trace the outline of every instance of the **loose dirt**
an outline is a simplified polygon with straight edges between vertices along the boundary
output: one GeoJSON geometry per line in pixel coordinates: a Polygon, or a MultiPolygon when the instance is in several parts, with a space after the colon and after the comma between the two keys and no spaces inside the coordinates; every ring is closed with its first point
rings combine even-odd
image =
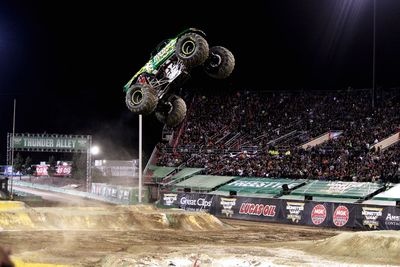
{"type": "Polygon", "coordinates": [[[33,208],[21,206],[0,211],[0,245],[12,248],[13,256],[26,262],[34,262],[60,264],[75,266],[193,266],[196,261],[201,266],[324,266],[328,265],[357,266],[370,263],[379,264],[396,264],[400,236],[391,232],[371,233],[341,232],[334,229],[230,220],[220,220],[211,215],[203,213],[190,213],[179,210],[161,210],[148,205],[136,206],[70,207],[49,207],[33,208]],[[373,255],[377,255],[386,251],[383,255],[372,262],[373,255]],[[373,239],[375,244],[362,246],[373,239]]]}

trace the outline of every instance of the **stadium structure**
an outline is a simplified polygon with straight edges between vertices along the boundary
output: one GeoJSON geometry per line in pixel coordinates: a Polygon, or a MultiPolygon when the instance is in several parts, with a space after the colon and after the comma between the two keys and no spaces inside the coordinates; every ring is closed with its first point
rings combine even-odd
{"type": "Polygon", "coordinates": [[[267,92],[240,91],[221,96],[196,95],[191,98],[188,116],[181,125],[172,129],[164,128],[163,139],[154,150],[145,170],[145,183],[149,186],[150,196],[164,206],[180,207],[189,210],[204,210],[218,216],[239,219],[325,226],[370,229],[400,229],[400,188],[398,184],[400,175],[400,119],[399,90],[395,88],[382,90],[378,97],[379,106],[373,109],[370,104],[370,90],[358,90],[267,92]]]}

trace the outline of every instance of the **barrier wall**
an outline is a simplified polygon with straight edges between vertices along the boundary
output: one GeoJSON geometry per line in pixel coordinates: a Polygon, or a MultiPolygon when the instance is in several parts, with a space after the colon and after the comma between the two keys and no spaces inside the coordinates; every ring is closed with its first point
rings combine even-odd
{"type": "MultiPolygon", "coordinates": [[[[13,182],[13,186],[18,186],[32,188],[41,190],[61,193],[80,197],[107,202],[115,204],[132,204],[136,202],[135,197],[138,193],[136,189],[135,195],[129,195],[130,198],[128,200],[123,197],[119,198],[118,196],[123,196],[125,195],[120,193],[116,195],[118,197],[113,197],[113,192],[111,192],[111,197],[108,197],[107,193],[104,195],[86,192],[76,190],[61,188],[43,184],[39,184],[21,181],[15,180],[13,182]]],[[[144,194],[143,197],[145,200],[144,194]]]]}
{"type": "MultiPolygon", "coordinates": [[[[91,194],[96,195],[110,201],[110,202],[124,204],[133,204],[138,202],[138,196],[139,190],[135,187],[127,187],[123,186],[113,185],[102,183],[92,183],[91,194]]],[[[142,202],[147,202],[147,191],[142,191],[142,202]]]]}
{"type": "Polygon", "coordinates": [[[318,226],[343,228],[354,228],[366,230],[400,230],[400,208],[395,207],[357,204],[307,201],[296,201],[268,198],[254,198],[234,196],[226,197],[216,195],[192,193],[163,193],[160,200],[160,204],[164,206],[176,207],[191,211],[203,211],[208,212],[220,218],[227,218],[247,220],[318,226]]]}

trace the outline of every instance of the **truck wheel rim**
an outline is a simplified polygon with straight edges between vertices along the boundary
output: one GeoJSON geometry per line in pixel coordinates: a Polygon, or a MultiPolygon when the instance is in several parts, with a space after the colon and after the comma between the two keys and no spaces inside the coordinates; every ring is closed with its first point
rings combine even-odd
{"type": "Polygon", "coordinates": [[[193,53],[195,50],[196,45],[195,42],[189,39],[190,40],[187,40],[182,44],[181,51],[185,56],[189,56],[189,55],[193,54],[193,53]]]}
{"type": "Polygon", "coordinates": [[[142,102],[143,98],[143,94],[141,90],[138,90],[133,93],[131,99],[132,97],[132,101],[135,105],[139,105],[142,102]]]}

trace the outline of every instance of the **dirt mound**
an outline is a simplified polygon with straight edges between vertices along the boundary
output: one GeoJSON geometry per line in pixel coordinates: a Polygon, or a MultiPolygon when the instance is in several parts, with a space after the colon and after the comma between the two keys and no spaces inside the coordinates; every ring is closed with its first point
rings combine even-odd
{"type": "Polygon", "coordinates": [[[175,229],[192,231],[207,230],[221,230],[227,227],[218,219],[212,215],[205,213],[167,213],[166,216],[168,223],[167,223],[169,227],[175,229]]]}
{"type": "Polygon", "coordinates": [[[139,206],[120,206],[98,207],[70,207],[24,208],[5,210],[0,212],[0,230],[97,230],[101,229],[112,230],[156,230],[167,229],[197,231],[208,230],[221,230],[226,227],[218,218],[206,213],[191,213],[171,210],[165,211],[159,210],[152,206],[148,205],[141,205],[139,206]]]}
{"type": "Polygon", "coordinates": [[[304,246],[304,250],[312,254],[315,254],[346,258],[346,262],[359,262],[361,259],[365,262],[391,264],[400,264],[400,231],[373,231],[371,232],[345,232],[333,237],[328,238],[320,241],[316,241],[312,243],[304,246]]]}
{"type": "Polygon", "coordinates": [[[8,210],[12,210],[26,208],[26,206],[24,202],[16,201],[1,201],[0,199],[0,212],[3,211],[8,210]]]}

